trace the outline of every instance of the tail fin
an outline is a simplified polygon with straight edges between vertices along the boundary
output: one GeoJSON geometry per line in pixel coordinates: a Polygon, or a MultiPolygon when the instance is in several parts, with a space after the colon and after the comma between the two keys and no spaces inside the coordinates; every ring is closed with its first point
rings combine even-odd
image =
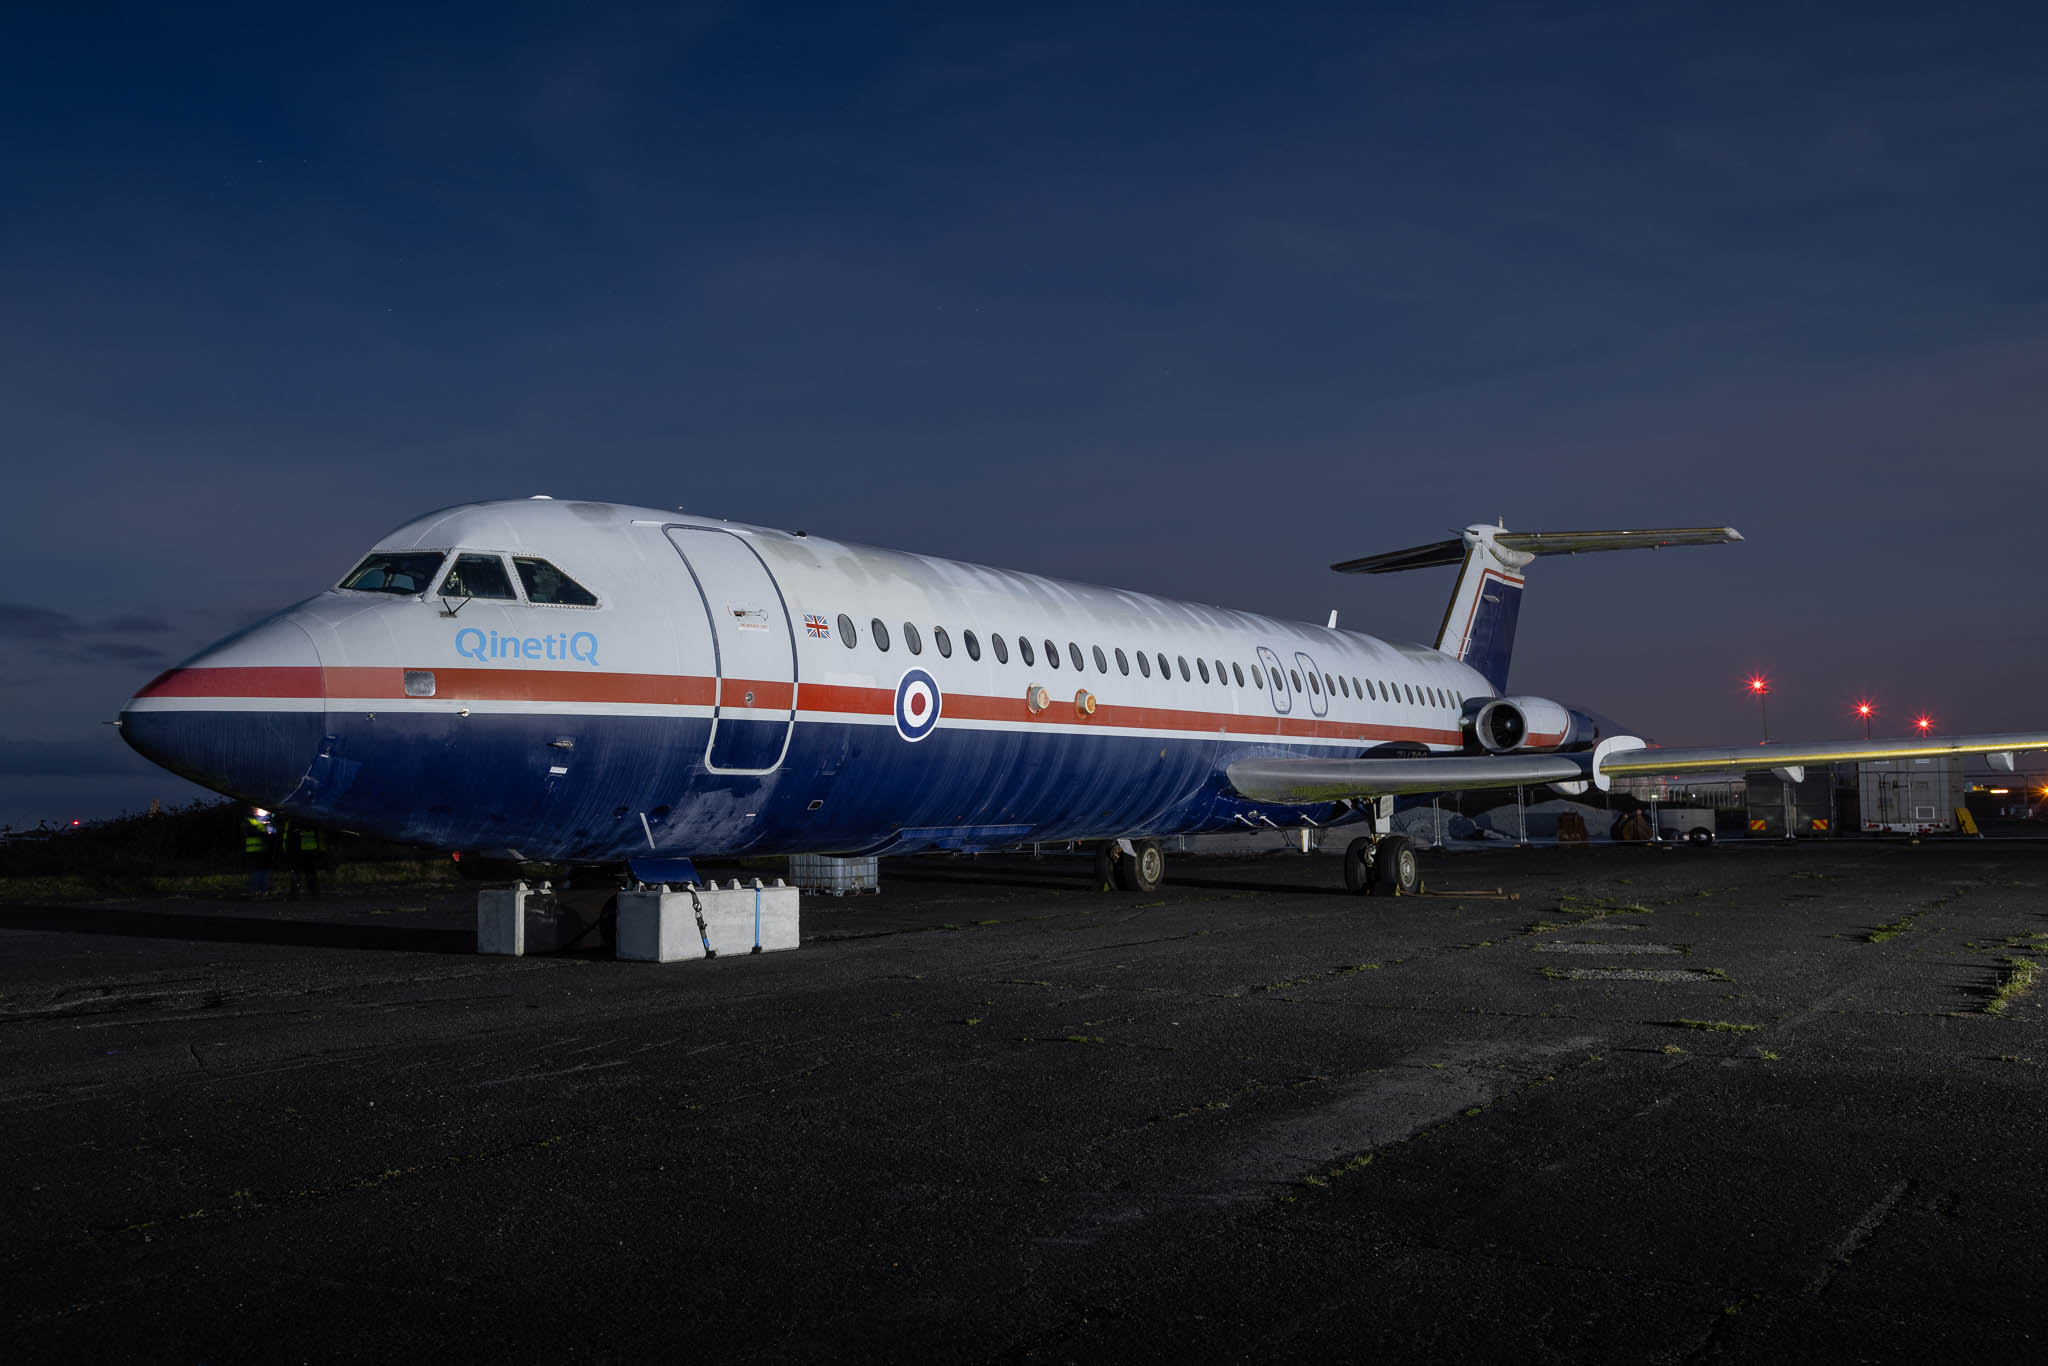
{"type": "Polygon", "coordinates": [[[1536,556],[1679,545],[1721,544],[1743,539],[1733,527],[1686,528],[1642,531],[1587,531],[1512,533],[1498,527],[1472,525],[1457,538],[1335,564],[1337,572],[1376,574],[1463,563],[1434,647],[1477,669],[1500,694],[1505,692],[1524,583],[1523,568],[1536,556]]]}

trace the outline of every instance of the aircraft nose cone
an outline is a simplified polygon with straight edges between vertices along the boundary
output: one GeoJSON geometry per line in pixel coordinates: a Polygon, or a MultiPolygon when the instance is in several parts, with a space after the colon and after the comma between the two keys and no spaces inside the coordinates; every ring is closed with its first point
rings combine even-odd
{"type": "Polygon", "coordinates": [[[159,676],[128,702],[121,715],[121,734],[134,749],[153,762],[214,791],[266,807],[280,806],[299,786],[318,753],[325,730],[324,691],[320,658],[308,633],[288,619],[278,617],[231,637],[159,676]]]}

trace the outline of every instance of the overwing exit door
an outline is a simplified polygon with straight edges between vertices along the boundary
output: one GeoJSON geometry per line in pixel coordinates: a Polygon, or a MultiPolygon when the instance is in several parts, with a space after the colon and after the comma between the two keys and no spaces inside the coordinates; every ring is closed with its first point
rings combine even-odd
{"type": "Polygon", "coordinates": [[[796,647],[790,619],[778,585],[755,550],[737,535],[716,529],[672,527],[666,533],[689,569],[710,624],[715,653],[716,694],[706,764],[711,771],[759,774],[777,769],[787,749],[793,724],[796,695],[796,647]]]}

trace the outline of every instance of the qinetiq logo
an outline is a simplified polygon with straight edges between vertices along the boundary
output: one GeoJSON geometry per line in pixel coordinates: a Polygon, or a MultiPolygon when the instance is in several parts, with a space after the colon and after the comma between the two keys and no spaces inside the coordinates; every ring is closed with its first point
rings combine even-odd
{"type": "Polygon", "coordinates": [[[465,628],[455,633],[456,652],[466,658],[487,662],[494,660],[575,661],[595,667],[598,662],[598,638],[590,631],[558,632],[545,635],[520,637],[476,628],[465,628]]]}

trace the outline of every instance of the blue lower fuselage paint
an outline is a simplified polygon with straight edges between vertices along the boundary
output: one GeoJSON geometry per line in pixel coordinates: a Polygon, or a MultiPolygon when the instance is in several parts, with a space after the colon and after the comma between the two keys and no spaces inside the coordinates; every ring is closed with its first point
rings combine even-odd
{"type": "Polygon", "coordinates": [[[799,722],[781,766],[767,774],[735,775],[706,769],[709,719],[508,714],[155,711],[129,717],[129,740],[144,752],[221,755],[211,779],[306,822],[434,847],[504,852],[531,859],[605,863],[645,854],[713,856],[806,852],[854,854],[995,847],[1041,841],[1342,822],[1350,813],[1342,806],[1268,807],[1230,795],[1220,777],[1232,759],[1281,752],[1301,757],[1355,757],[1355,746],[1276,746],[1241,739],[1175,738],[941,727],[916,745],[906,744],[890,725],[799,722]],[[285,753],[305,755],[302,772],[287,778],[285,753]],[[251,735],[275,735],[278,743],[250,748],[251,735]],[[262,764],[261,776],[245,776],[236,763],[262,764]]]}

